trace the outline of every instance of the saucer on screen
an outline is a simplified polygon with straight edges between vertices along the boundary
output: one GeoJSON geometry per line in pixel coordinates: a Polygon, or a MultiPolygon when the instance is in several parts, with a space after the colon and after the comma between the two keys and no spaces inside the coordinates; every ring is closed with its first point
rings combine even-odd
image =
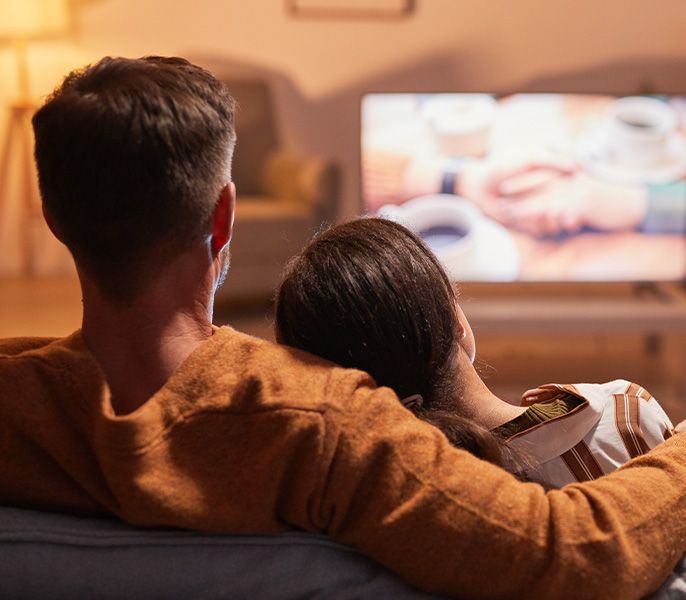
{"type": "Polygon", "coordinates": [[[601,129],[587,134],[580,139],[576,148],[578,160],[587,172],[604,180],[626,185],[637,185],[653,183],[668,183],[683,178],[686,174],[686,140],[681,133],[673,133],[665,143],[665,149],[663,158],[659,163],[646,167],[638,167],[623,165],[615,160],[605,132],[601,129]]]}

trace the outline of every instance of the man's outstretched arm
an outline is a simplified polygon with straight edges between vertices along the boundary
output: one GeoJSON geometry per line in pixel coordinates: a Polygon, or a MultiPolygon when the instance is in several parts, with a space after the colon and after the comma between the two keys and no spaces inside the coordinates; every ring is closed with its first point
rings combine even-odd
{"type": "Polygon", "coordinates": [[[503,470],[450,446],[440,431],[410,418],[390,391],[382,389],[375,391],[360,389],[346,414],[332,416],[325,454],[329,453],[328,470],[322,474],[322,490],[316,515],[318,527],[340,541],[352,544],[416,585],[431,592],[467,598],[639,598],[657,588],[686,549],[686,436],[679,435],[612,474],[597,480],[547,492],[537,484],[520,482],[503,470]]]}

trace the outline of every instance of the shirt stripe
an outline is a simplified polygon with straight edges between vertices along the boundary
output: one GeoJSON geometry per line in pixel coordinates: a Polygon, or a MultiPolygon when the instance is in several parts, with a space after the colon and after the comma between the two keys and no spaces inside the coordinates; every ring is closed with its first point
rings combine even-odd
{"type": "Polygon", "coordinates": [[[648,401],[653,399],[652,395],[643,387],[635,383],[630,383],[625,392],[625,394],[629,395],[633,395],[638,397],[643,400],[648,401]]]}
{"type": "Polygon", "coordinates": [[[585,442],[583,440],[568,451],[562,454],[562,458],[572,474],[577,481],[588,481],[599,477],[603,475],[602,469],[585,442]]]}
{"type": "Polygon", "coordinates": [[[629,396],[629,416],[633,434],[637,441],[641,454],[644,454],[650,451],[650,447],[646,441],[640,426],[640,408],[639,404],[640,400],[639,397],[633,397],[629,396]]]}
{"type": "Polygon", "coordinates": [[[614,394],[615,406],[615,423],[620,436],[630,458],[636,457],[644,453],[648,452],[649,448],[644,438],[640,427],[639,400],[639,396],[626,394],[614,394]]]}

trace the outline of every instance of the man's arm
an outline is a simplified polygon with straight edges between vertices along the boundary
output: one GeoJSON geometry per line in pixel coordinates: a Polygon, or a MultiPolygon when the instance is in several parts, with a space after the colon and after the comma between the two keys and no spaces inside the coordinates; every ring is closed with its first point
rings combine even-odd
{"type": "Polygon", "coordinates": [[[659,587],[686,547],[686,436],[679,435],[616,472],[595,481],[548,492],[536,484],[520,482],[505,471],[450,446],[440,431],[410,418],[388,389],[371,390],[360,388],[346,413],[329,416],[329,431],[323,451],[328,466],[311,513],[319,528],[338,540],[353,545],[418,586],[431,592],[471,598],[638,598],[659,587]]]}

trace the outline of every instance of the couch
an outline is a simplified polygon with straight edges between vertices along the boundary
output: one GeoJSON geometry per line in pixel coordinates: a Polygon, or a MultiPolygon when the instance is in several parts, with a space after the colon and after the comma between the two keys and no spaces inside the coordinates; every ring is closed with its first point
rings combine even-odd
{"type": "Polygon", "coordinates": [[[125,598],[129,600],[219,599],[282,600],[301,598],[336,600],[393,598],[416,600],[433,598],[417,590],[352,548],[338,544],[323,536],[296,532],[261,536],[226,536],[176,530],[144,530],[131,527],[112,519],[86,518],[5,507],[0,507],[0,598],[17,600],[46,598],[70,600],[82,598],[101,600],[125,598]]]}

